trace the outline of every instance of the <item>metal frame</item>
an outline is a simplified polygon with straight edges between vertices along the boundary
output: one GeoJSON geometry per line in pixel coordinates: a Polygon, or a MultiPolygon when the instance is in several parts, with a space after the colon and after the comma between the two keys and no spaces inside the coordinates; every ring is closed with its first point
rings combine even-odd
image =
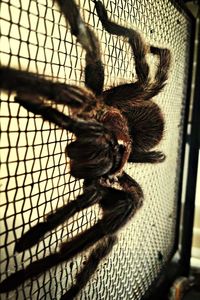
{"type": "Polygon", "coordinates": [[[181,204],[183,181],[184,160],[185,154],[185,148],[187,141],[187,128],[188,124],[193,74],[194,53],[195,45],[195,40],[196,20],[189,11],[183,4],[182,8],[187,14],[190,17],[192,26],[192,33],[190,54],[189,71],[186,106],[184,120],[183,137],[181,161],[180,176],[178,195],[177,224],[176,222],[176,237],[170,260],[160,274],[157,280],[152,285],[150,289],[144,298],[149,300],[160,299],[167,299],[167,294],[172,283],[178,276],[188,276],[190,271],[190,263],[192,243],[192,237],[195,206],[195,197],[197,177],[198,158],[198,154],[200,147],[200,21],[199,24],[198,36],[197,63],[197,70],[195,78],[194,98],[191,124],[190,147],[186,188],[186,193],[183,211],[183,220],[182,218],[183,228],[182,235],[180,238],[181,204]],[[178,262],[171,260],[178,249],[179,242],[181,245],[181,250],[178,262]]]}
{"type": "Polygon", "coordinates": [[[198,165],[198,155],[200,147],[200,22],[198,22],[198,41],[197,58],[197,62],[194,93],[194,98],[192,116],[191,125],[190,148],[187,179],[186,190],[186,195],[184,208],[183,219],[183,231],[181,245],[181,253],[180,266],[182,270],[182,275],[188,276],[190,269],[190,261],[192,244],[193,226],[194,219],[195,199],[196,188],[198,165]]]}

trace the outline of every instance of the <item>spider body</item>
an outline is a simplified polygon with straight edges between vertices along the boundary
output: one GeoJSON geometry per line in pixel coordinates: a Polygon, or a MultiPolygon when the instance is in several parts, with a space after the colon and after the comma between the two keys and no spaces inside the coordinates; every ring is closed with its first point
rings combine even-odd
{"type": "Polygon", "coordinates": [[[98,16],[105,30],[112,34],[125,37],[130,45],[135,59],[135,67],[137,75],[137,79],[134,83],[122,84],[104,91],[103,87],[104,79],[104,71],[98,39],[91,30],[83,21],[74,0],[56,0],[59,6],[71,28],[71,32],[86,51],[85,84],[86,88],[51,81],[31,73],[6,67],[0,67],[0,88],[9,92],[13,90],[16,94],[15,101],[29,111],[58,126],[62,129],[71,131],[76,136],[76,140],[66,146],[66,154],[70,159],[70,171],[73,176],[84,179],[83,193],[74,200],[48,215],[43,222],[38,223],[22,236],[16,243],[15,250],[19,252],[24,251],[34,245],[48,232],[64,222],[78,211],[98,203],[102,210],[102,217],[95,225],[79,234],[69,241],[63,242],[59,251],[32,263],[23,269],[11,275],[0,284],[0,292],[6,292],[14,289],[24,281],[38,275],[59,263],[70,259],[79,253],[92,247],[88,259],[77,277],[77,282],[60,299],[72,299],[85,285],[96,269],[99,263],[111,250],[117,238],[116,234],[119,229],[126,224],[142,205],[143,201],[143,192],[140,186],[136,181],[122,170],[126,162],[159,163],[165,159],[165,155],[161,152],[152,150],[162,139],[164,127],[164,119],[160,108],[152,100],[163,88],[167,80],[170,63],[170,54],[169,50],[146,45],[138,32],[124,27],[110,21],[105,8],[100,1],[94,1],[98,16]],[[146,59],[148,53],[157,56],[159,61],[154,78],[150,78],[148,65],[146,59]],[[54,108],[47,99],[59,104],[68,105],[72,116],[68,116],[54,108]]]}
{"type": "MultiPolygon", "coordinates": [[[[102,124],[107,132],[104,136],[99,136],[96,140],[96,146],[93,139],[91,148],[95,146],[99,148],[106,146],[105,138],[109,144],[110,141],[110,136],[112,135],[115,146],[110,155],[115,154],[115,158],[111,159],[108,169],[106,171],[102,171],[102,175],[107,175],[116,174],[121,172],[125,163],[127,162],[130,155],[131,149],[131,138],[129,134],[129,130],[126,118],[122,114],[119,109],[106,105],[100,97],[98,97],[93,99],[92,106],[90,103],[80,110],[75,112],[75,118],[77,116],[83,120],[94,120],[102,124]]],[[[81,161],[85,162],[85,157],[80,155],[80,147],[85,154],[90,151],[87,157],[87,166],[88,164],[88,160],[93,157],[94,149],[89,150],[88,139],[91,139],[91,136],[86,137],[82,136],[79,140],[75,142],[70,144],[66,149],[66,154],[71,158],[70,165],[71,174],[78,178],[84,178],[93,177],[95,171],[97,171],[96,162],[94,164],[94,169],[92,172],[83,166],[82,167],[81,161]],[[85,174],[78,174],[78,169],[85,172],[85,174]],[[75,155],[78,150],[77,156],[75,155]],[[72,159],[75,158],[75,161],[72,159]],[[75,167],[74,162],[76,165],[75,167]]],[[[103,148],[98,158],[104,160],[105,156],[103,148]]]]}

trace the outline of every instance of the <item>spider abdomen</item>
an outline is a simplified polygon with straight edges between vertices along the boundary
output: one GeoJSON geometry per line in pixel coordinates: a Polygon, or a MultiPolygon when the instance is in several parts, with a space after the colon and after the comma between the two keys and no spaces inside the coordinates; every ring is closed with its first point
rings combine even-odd
{"type": "Polygon", "coordinates": [[[163,115],[158,105],[151,101],[141,101],[139,102],[135,102],[128,110],[124,110],[123,113],[127,119],[129,128],[130,135],[132,139],[132,147],[137,151],[141,152],[147,151],[155,146],[159,143],[163,136],[164,126],[164,120],[163,115]]]}

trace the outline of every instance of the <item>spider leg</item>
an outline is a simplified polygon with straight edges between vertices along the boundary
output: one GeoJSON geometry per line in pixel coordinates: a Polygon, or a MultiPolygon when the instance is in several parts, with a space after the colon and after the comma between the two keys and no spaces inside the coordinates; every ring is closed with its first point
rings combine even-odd
{"type": "Polygon", "coordinates": [[[103,217],[95,225],[76,236],[69,241],[62,244],[59,252],[54,253],[44,258],[34,262],[25,268],[11,275],[0,284],[0,292],[2,293],[14,289],[23,282],[28,279],[34,277],[60,263],[70,259],[79,253],[87,249],[105,237],[116,233],[135,213],[142,205],[143,197],[142,191],[139,185],[126,174],[124,173],[119,179],[121,186],[128,191],[121,190],[117,190],[113,188],[101,187],[101,195],[102,197],[99,203],[103,210],[103,217]]]}
{"type": "Polygon", "coordinates": [[[90,92],[76,86],[65,84],[58,82],[53,82],[50,80],[42,78],[33,73],[28,72],[6,67],[0,67],[0,88],[4,90],[10,91],[14,91],[18,93],[33,96],[31,97],[40,95],[42,97],[53,100],[58,104],[63,104],[68,105],[71,107],[81,107],[89,101],[94,98],[94,95],[90,92]]]}
{"type": "Polygon", "coordinates": [[[102,136],[103,131],[107,131],[102,124],[98,122],[93,120],[89,121],[76,117],[72,118],[57,110],[47,103],[42,101],[40,97],[36,97],[29,94],[24,94],[15,96],[15,101],[18,103],[30,112],[34,113],[35,115],[39,115],[45,120],[53,123],[63,129],[69,130],[73,133],[78,137],[84,136],[88,136],[92,135],[93,139],[95,137],[102,136]]]}
{"type": "Polygon", "coordinates": [[[148,47],[144,42],[141,36],[136,30],[130,29],[112,22],[108,17],[107,12],[102,2],[97,0],[98,1],[94,1],[95,3],[95,7],[99,18],[102,24],[106,31],[112,34],[119,36],[123,36],[127,38],[132,50],[135,57],[136,71],[138,77],[138,81],[142,84],[146,84],[149,80],[149,67],[146,60],[146,55],[148,51],[148,47]]]}
{"type": "Polygon", "coordinates": [[[99,192],[98,185],[93,181],[84,189],[84,193],[78,196],[76,200],[72,201],[65,205],[59,208],[54,212],[47,216],[45,221],[39,223],[34,226],[28,231],[16,242],[15,247],[15,251],[21,252],[31,247],[36,244],[39,240],[41,238],[48,232],[52,230],[67,220],[76,213],[98,202],[101,196],[99,192]]]}
{"type": "Polygon", "coordinates": [[[76,296],[77,296],[80,291],[86,284],[96,270],[100,261],[110,253],[117,239],[116,235],[112,235],[102,239],[95,247],[90,254],[87,261],[85,262],[84,266],[81,271],[77,274],[76,279],[76,283],[62,296],[60,300],[65,300],[72,299],[76,296]]]}
{"type": "Polygon", "coordinates": [[[166,157],[165,154],[159,151],[140,152],[139,152],[133,151],[132,152],[129,157],[128,162],[141,163],[159,163],[164,161],[166,157]]]}
{"type": "Polygon", "coordinates": [[[128,84],[123,84],[112,88],[108,90],[103,93],[104,100],[107,104],[112,106],[123,101],[131,100],[131,102],[134,100],[147,100],[153,97],[159,93],[164,86],[167,79],[170,65],[170,51],[167,49],[156,48],[156,47],[146,45],[141,36],[137,31],[125,27],[117,24],[109,20],[106,10],[104,6],[99,0],[94,0],[98,16],[103,26],[109,33],[121,36],[127,37],[135,58],[135,64],[136,72],[138,79],[136,82],[128,84]],[[158,55],[160,61],[153,82],[150,81],[149,74],[149,67],[146,60],[146,54],[150,52],[153,54],[158,55]]]}
{"type": "Polygon", "coordinates": [[[162,90],[165,85],[167,80],[171,62],[171,54],[169,49],[164,48],[160,48],[152,46],[150,46],[150,50],[153,55],[157,55],[159,59],[159,63],[156,71],[154,80],[151,84],[147,90],[145,97],[144,95],[144,100],[147,100],[155,96],[162,90]]]}
{"type": "Polygon", "coordinates": [[[76,37],[78,41],[86,51],[86,56],[85,79],[85,83],[87,87],[91,89],[94,93],[98,95],[102,93],[103,86],[104,80],[104,70],[103,65],[101,59],[100,47],[99,42],[97,38],[90,28],[84,23],[80,15],[78,8],[73,0],[56,0],[61,9],[65,17],[66,21],[68,21],[70,25],[71,29],[71,33],[76,37]]]}
{"type": "Polygon", "coordinates": [[[123,103],[123,101],[125,105],[129,100],[132,104],[134,100],[138,101],[149,100],[157,95],[164,87],[168,78],[168,75],[171,62],[171,58],[170,51],[167,49],[162,48],[158,48],[151,46],[150,49],[151,52],[159,57],[159,62],[155,76],[152,82],[148,82],[148,84],[142,85],[139,81],[133,82],[135,83],[122,84],[107,90],[103,92],[103,97],[106,104],[113,106],[123,103]]]}
{"type": "Polygon", "coordinates": [[[70,131],[78,136],[79,136],[87,130],[92,132],[96,129],[99,134],[100,127],[101,127],[98,122],[88,122],[82,119],[76,118],[72,118],[57,110],[47,103],[42,101],[42,99],[38,96],[23,93],[16,96],[15,97],[15,101],[18,103],[30,112],[34,113],[36,115],[40,115],[46,121],[52,122],[53,123],[63,129],[69,130],[70,131]]]}

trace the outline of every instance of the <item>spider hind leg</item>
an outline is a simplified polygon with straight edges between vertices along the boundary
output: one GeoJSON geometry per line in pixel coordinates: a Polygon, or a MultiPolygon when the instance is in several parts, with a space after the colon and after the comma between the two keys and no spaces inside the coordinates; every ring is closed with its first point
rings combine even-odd
{"type": "Polygon", "coordinates": [[[148,50],[148,47],[144,42],[141,36],[136,30],[130,29],[112,22],[108,17],[107,12],[104,6],[101,1],[94,1],[95,3],[96,10],[99,18],[102,24],[106,31],[112,34],[119,36],[123,36],[128,38],[128,41],[132,49],[133,53],[135,57],[135,64],[136,72],[138,77],[138,81],[142,84],[147,84],[149,80],[149,67],[146,60],[146,54],[148,50]]]}
{"type": "MultiPolygon", "coordinates": [[[[124,174],[121,179],[122,186],[127,188],[128,192],[117,190],[111,188],[101,187],[101,195],[100,204],[103,210],[103,217],[95,225],[76,236],[69,241],[62,244],[59,252],[53,253],[46,257],[32,263],[25,268],[11,275],[0,284],[0,292],[6,292],[14,289],[23,282],[28,279],[34,277],[56,265],[62,262],[67,261],[79,253],[87,249],[106,237],[115,234],[134,214],[141,205],[141,188],[129,176],[124,174]],[[109,200],[113,198],[113,202],[109,200]]],[[[91,261],[90,271],[88,269],[89,275],[88,279],[93,273],[100,260],[104,252],[106,256],[107,247],[97,259],[95,265],[91,261]]],[[[103,249],[100,245],[99,252],[103,249]]]]}
{"type": "Polygon", "coordinates": [[[107,12],[104,6],[101,1],[94,0],[97,13],[100,20],[103,26],[107,32],[114,35],[127,37],[130,45],[132,49],[135,60],[135,66],[137,77],[137,81],[129,84],[122,84],[107,90],[103,93],[104,101],[109,105],[115,105],[122,103],[122,102],[127,103],[127,99],[131,102],[135,100],[149,100],[153,97],[157,95],[163,88],[168,78],[168,73],[170,66],[171,59],[171,55],[169,50],[164,48],[159,48],[146,44],[143,40],[140,34],[136,30],[130,29],[112,22],[108,17],[107,12]],[[146,53],[151,53],[158,56],[159,60],[158,66],[155,75],[153,79],[150,78],[149,71],[149,67],[146,58],[146,53]]]}
{"type": "Polygon", "coordinates": [[[96,270],[101,260],[110,253],[117,239],[116,235],[112,235],[102,239],[95,247],[90,254],[81,271],[77,274],[76,279],[76,283],[64,294],[63,295],[60,300],[64,300],[73,299],[80,291],[86,284],[90,278],[96,270]]]}
{"type": "Polygon", "coordinates": [[[21,252],[31,247],[37,243],[46,233],[52,230],[66,221],[77,212],[90,206],[98,202],[100,197],[99,195],[98,186],[96,182],[92,182],[85,187],[83,194],[79,195],[76,200],[72,201],[65,205],[59,208],[54,212],[53,212],[47,216],[44,222],[39,223],[34,226],[28,231],[16,242],[15,247],[15,252],[21,252]]]}

